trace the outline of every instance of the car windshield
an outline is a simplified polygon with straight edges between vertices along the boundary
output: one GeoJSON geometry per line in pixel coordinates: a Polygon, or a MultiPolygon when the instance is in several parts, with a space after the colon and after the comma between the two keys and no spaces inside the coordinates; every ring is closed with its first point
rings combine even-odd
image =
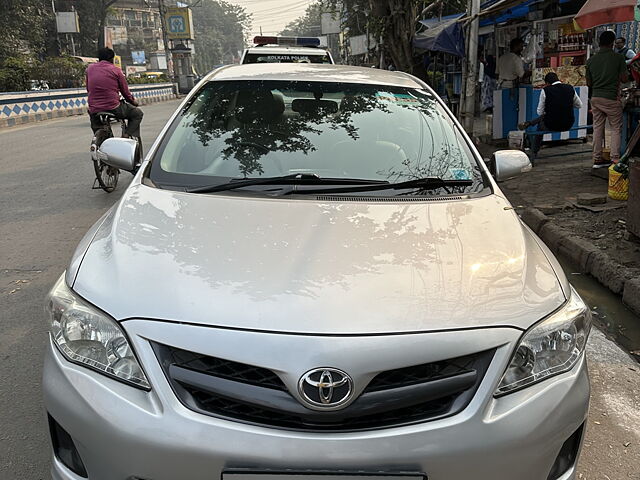
{"type": "Polygon", "coordinates": [[[332,64],[331,60],[328,54],[313,54],[309,55],[305,54],[279,53],[259,53],[247,53],[243,61],[244,64],[267,63],[305,63],[332,64]]]}
{"type": "MultiPolygon", "coordinates": [[[[163,141],[153,162],[149,177],[157,185],[164,188],[193,188],[227,183],[235,180],[310,174],[322,179],[356,179],[395,183],[431,177],[455,181],[469,181],[470,186],[458,187],[456,192],[474,193],[484,189],[484,181],[477,163],[450,116],[432,95],[424,90],[385,86],[313,82],[255,81],[214,82],[205,85],[181,111],[163,141]]],[[[274,186],[255,185],[241,189],[260,191],[274,186]]],[[[394,191],[381,194],[396,195],[394,191]]]]}

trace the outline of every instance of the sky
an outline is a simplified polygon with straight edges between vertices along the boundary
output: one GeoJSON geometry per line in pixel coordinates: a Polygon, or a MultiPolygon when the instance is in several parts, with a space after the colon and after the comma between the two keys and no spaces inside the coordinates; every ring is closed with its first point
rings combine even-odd
{"type": "Polygon", "coordinates": [[[314,2],[312,0],[227,0],[231,3],[236,4],[245,8],[247,12],[253,14],[253,25],[250,37],[260,34],[260,26],[264,35],[274,35],[278,33],[290,22],[301,16],[304,12],[307,6],[314,2]]]}

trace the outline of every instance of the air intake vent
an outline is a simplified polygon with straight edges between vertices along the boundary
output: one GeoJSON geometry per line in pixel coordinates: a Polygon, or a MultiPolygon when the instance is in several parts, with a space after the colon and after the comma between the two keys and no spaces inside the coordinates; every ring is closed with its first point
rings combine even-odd
{"type": "Polygon", "coordinates": [[[365,197],[361,196],[346,196],[324,195],[316,196],[317,201],[338,202],[355,202],[378,203],[394,203],[417,202],[446,202],[456,200],[462,200],[469,197],[457,196],[422,197],[387,197],[369,196],[365,197]]]}

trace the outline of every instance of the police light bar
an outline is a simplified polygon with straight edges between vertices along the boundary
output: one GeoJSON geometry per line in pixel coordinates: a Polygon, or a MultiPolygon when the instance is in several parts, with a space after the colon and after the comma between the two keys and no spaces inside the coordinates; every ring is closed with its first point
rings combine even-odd
{"type": "Polygon", "coordinates": [[[316,37],[296,37],[256,36],[254,39],[254,45],[276,45],[287,46],[310,47],[320,47],[320,39],[316,37]]]}

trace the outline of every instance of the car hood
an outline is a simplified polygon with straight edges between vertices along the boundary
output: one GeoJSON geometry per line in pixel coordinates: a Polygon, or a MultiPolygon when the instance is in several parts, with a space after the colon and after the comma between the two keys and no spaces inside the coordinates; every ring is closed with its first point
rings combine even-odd
{"type": "Polygon", "coordinates": [[[275,199],[181,193],[138,185],[131,188],[104,219],[88,247],[73,284],[74,291],[117,319],[148,318],[232,328],[319,334],[372,334],[413,332],[495,326],[509,326],[525,329],[563,304],[565,297],[555,272],[541,248],[504,199],[496,195],[464,200],[387,202],[319,201],[315,196],[308,199],[275,199]]]}

